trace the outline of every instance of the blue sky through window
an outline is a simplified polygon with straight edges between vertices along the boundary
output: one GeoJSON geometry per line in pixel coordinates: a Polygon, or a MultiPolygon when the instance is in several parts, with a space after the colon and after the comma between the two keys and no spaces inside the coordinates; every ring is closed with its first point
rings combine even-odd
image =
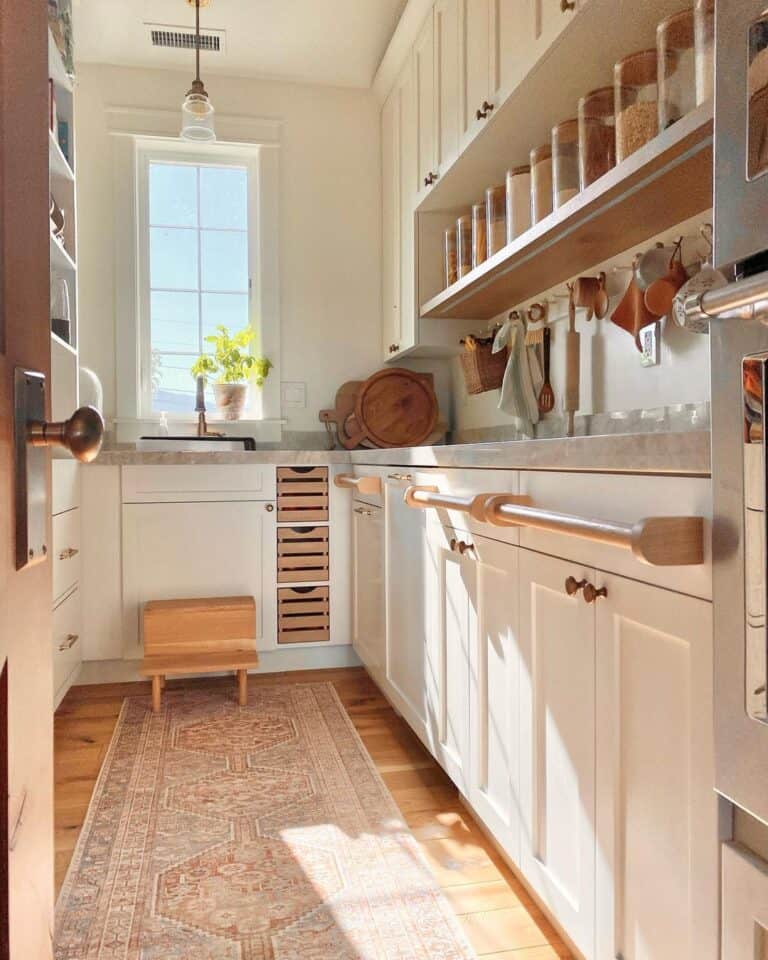
{"type": "Polygon", "coordinates": [[[216,324],[224,324],[234,331],[249,323],[248,238],[248,176],[246,167],[222,166],[153,161],[149,165],[149,265],[152,404],[152,412],[191,413],[194,408],[195,384],[189,370],[204,346],[203,337],[215,331],[216,324]]]}

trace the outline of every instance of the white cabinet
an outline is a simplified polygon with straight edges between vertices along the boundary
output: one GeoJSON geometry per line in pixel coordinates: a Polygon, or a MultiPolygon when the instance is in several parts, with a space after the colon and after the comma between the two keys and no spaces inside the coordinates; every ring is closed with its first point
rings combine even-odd
{"type": "Polygon", "coordinates": [[[436,93],[436,49],[433,11],[431,11],[416,41],[413,52],[415,79],[415,94],[417,141],[417,199],[428,190],[436,173],[437,160],[436,153],[437,108],[436,93]]]}
{"type": "MultiPolygon", "coordinates": [[[[498,108],[514,90],[526,74],[532,64],[536,49],[534,42],[537,32],[538,10],[548,4],[559,8],[560,0],[493,0],[491,14],[491,100],[498,108]]],[[[567,19],[560,13],[560,21],[567,19]]]]}
{"type": "MultiPolygon", "coordinates": [[[[550,47],[572,19],[585,4],[588,0],[568,0],[567,4],[561,0],[532,0],[534,19],[535,53],[536,57],[550,47]]],[[[531,0],[526,0],[528,4],[531,0]]]]}
{"type": "Polygon", "coordinates": [[[593,572],[551,557],[521,550],[519,583],[521,668],[520,687],[520,796],[523,821],[520,864],[523,874],[584,956],[594,958],[595,890],[595,649],[594,606],[586,604],[580,596],[568,596],[564,586],[566,578],[594,579],[593,572]]]}
{"type": "Polygon", "coordinates": [[[382,109],[382,351],[385,358],[391,355],[390,347],[400,341],[400,203],[399,164],[400,93],[397,86],[389,96],[382,109]]]}
{"type": "Polygon", "coordinates": [[[386,656],[384,576],[384,525],[382,508],[361,502],[354,502],[353,510],[353,647],[375,680],[380,683],[384,680],[386,656]]]}
{"type": "Polygon", "coordinates": [[[768,960],[768,864],[738,844],[724,844],[722,850],[722,928],[722,960],[768,960]]]}
{"type": "Polygon", "coordinates": [[[476,116],[491,95],[491,54],[492,0],[459,0],[459,92],[460,114],[460,145],[462,150],[474,136],[485,120],[476,116]]]}
{"type": "Polygon", "coordinates": [[[435,88],[436,102],[435,107],[436,127],[435,136],[437,173],[442,176],[458,155],[459,118],[459,62],[458,39],[458,10],[459,0],[436,0],[434,7],[434,38],[435,88]]]}
{"type": "Polygon", "coordinates": [[[718,813],[714,784],[712,623],[710,603],[614,576],[599,574],[596,584],[608,591],[595,605],[597,626],[597,956],[637,960],[715,960],[718,955],[718,813]]]}
{"type": "Polygon", "coordinates": [[[470,665],[471,649],[476,641],[476,565],[472,551],[459,552],[460,536],[451,528],[441,526],[437,517],[431,517],[427,524],[428,554],[428,572],[426,601],[427,639],[427,692],[428,716],[432,731],[433,753],[462,793],[469,793],[470,765],[470,665]]]}
{"type": "Polygon", "coordinates": [[[387,479],[385,486],[386,641],[386,675],[387,691],[397,708],[424,743],[432,750],[432,726],[428,713],[428,628],[425,602],[428,580],[428,547],[426,533],[426,511],[410,509],[403,501],[403,492],[410,480],[393,477],[387,479]]]}
{"type": "Polygon", "coordinates": [[[399,98],[399,172],[400,202],[399,218],[400,226],[400,289],[399,332],[394,344],[393,354],[402,352],[415,345],[417,316],[415,276],[416,267],[415,256],[415,201],[418,190],[417,155],[417,118],[415,62],[412,56],[406,64],[398,82],[399,98]]]}

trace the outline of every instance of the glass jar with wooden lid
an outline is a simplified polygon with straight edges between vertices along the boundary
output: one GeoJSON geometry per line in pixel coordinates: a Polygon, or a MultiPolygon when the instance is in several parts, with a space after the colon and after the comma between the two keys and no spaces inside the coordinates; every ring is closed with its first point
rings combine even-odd
{"type": "Polygon", "coordinates": [[[552,164],[552,153],[551,142],[531,150],[530,156],[531,176],[531,220],[534,225],[553,212],[553,187],[552,164]]]}
{"type": "Polygon", "coordinates": [[[715,0],[696,0],[694,11],[694,25],[696,64],[696,102],[698,106],[713,96],[714,92],[714,64],[715,0]]]}
{"type": "Polygon", "coordinates": [[[487,241],[488,256],[492,256],[506,245],[506,184],[495,186],[487,188],[485,196],[486,200],[487,241]]]}
{"type": "Polygon", "coordinates": [[[531,227],[531,168],[529,164],[515,166],[506,173],[506,243],[510,243],[531,227]]]}
{"type": "Polygon", "coordinates": [[[553,127],[552,132],[553,205],[557,210],[580,192],[579,169],[579,143],[578,120],[574,118],[563,122],[553,127]]]}
{"type": "Polygon", "coordinates": [[[694,9],[690,8],[668,17],[659,23],[657,30],[657,50],[659,97],[659,129],[665,129],[694,109],[696,102],[696,67],[694,9]]]}
{"type": "Polygon", "coordinates": [[[472,210],[472,265],[473,269],[483,263],[487,258],[486,202],[480,202],[473,205],[472,210]]]}
{"type": "Polygon", "coordinates": [[[445,275],[445,286],[448,287],[455,283],[458,279],[457,256],[457,231],[455,225],[444,230],[444,253],[445,275]]]}
{"type": "Polygon", "coordinates": [[[457,246],[457,259],[458,277],[462,278],[472,270],[472,217],[470,213],[457,218],[456,224],[457,246]]]}
{"type": "Polygon", "coordinates": [[[589,186],[615,166],[616,160],[616,145],[614,99],[614,88],[609,86],[593,90],[580,99],[578,105],[580,186],[582,190],[589,186]]]}
{"type": "Polygon", "coordinates": [[[658,101],[658,65],[657,50],[651,49],[632,54],[615,64],[614,74],[616,141],[616,161],[620,163],[658,135],[659,112],[658,101]]]}

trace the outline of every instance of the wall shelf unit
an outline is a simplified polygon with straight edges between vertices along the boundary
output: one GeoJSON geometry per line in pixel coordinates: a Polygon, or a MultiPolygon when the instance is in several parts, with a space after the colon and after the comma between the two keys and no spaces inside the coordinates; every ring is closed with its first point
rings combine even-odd
{"type": "MultiPolygon", "coordinates": [[[[599,180],[450,287],[429,298],[421,307],[421,318],[486,320],[610,257],[712,207],[712,105],[709,101],[681,119],[599,180]]],[[[442,263],[442,249],[432,242],[432,255],[442,263]]]]}
{"type": "Polygon", "coordinates": [[[51,177],[58,177],[73,182],[75,178],[74,173],[62,150],[56,138],[51,130],[49,130],[49,168],[51,177]]]}

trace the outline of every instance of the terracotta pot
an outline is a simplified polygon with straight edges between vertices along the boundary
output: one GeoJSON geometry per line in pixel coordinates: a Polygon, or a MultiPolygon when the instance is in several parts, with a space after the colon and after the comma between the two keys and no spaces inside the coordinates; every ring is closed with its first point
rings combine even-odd
{"type": "Polygon", "coordinates": [[[225,420],[234,421],[241,419],[245,410],[248,388],[248,384],[236,383],[218,383],[213,385],[215,401],[220,412],[225,420]]]}

